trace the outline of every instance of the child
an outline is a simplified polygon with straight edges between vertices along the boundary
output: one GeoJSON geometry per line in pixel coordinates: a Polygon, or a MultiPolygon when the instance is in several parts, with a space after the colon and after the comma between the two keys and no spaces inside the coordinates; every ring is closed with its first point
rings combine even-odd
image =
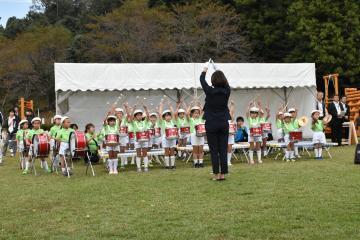
{"type": "MultiPolygon", "coordinates": [[[[44,130],[40,128],[41,124],[41,118],[37,117],[34,117],[31,122],[33,127],[30,131],[29,129],[26,139],[32,144],[33,137],[36,135],[41,134],[45,134],[44,130]]],[[[29,157],[27,163],[26,161],[25,169],[23,172],[24,175],[29,173],[29,168],[32,163],[32,154],[31,147],[29,153],[31,157],[29,157]]],[[[47,162],[45,158],[41,158],[42,166],[43,170],[46,172],[51,173],[51,171],[48,166],[47,162]]]]}
{"type": "Polygon", "coordinates": [[[248,142],[248,130],[244,123],[244,118],[242,116],[238,116],[236,120],[237,126],[237,131],[235,137],[235,142],[237,143],[244,142],[248,142]]]}
{"type": "MultiPolygon", "coordinates": [[[[151,113],[149,117],[149,123],[148,127],[149,129],[153,129],[160,128],[161,127],[158,120],[158,114],[156,113],[151,113]]],[[[160,148],[160,147],[162,140],[161,136],[151,136],[151,138],[149,141],[149,149],[153,148],[157,149],[160,148]]]]}
{"type": "MultiPolygon", "coordinates": [[[[230,133],[229,133],[228,137],[228,141],[227,158],[228,166],[229,166],[233,165],[231,163],[232,151],[232,147],[235,142],[235,135],[230,133]]],[[[233,124],[234,119],[235,105],[233,101],[231,101],[229,109],[230,111],[231,120],[229,120],[229,126],[232,122],[233,124]]]]}
{"type": "Polygon", "coordinates": [[[196,168],[200,168],[204,167],[203,160],[203,154],[204,156],[203,150],[204,140],[204,136],[197,136],[195,127],[199,124],[203,124],[204,120],[202,119],[201,108],[196,106],[192,107],[189,113],[189,118],[191,138],[191,142],[193,149],[193,157],[194,167],[196,168]]]}
{"type": "MultiPolygon", "coordinates": [[[[149,162],[147,154],[149,142],[147,141],[138,141],[140,140],[136,138],[136,133],[140,132],[144,132],[148,131],[148,120],[147,118],[143,119],[143,112],[141,109],[137,109],[131,114],[129,113],[129,109],[126,105],[126,110],[129,117],[130,117],[129,122],[133,123],[132,124],[132,128],[134,132],[135,136],[135,145],[136,153],[137,157],[136,158],[137,172],[140,173],[142,172],[141,165],[141,158],[143,159],[144,167],[144,171],[148,173],[148,168],[149,162]]],[[[145,112],[146,112],[146,116],[148,116],[148,112],[146,106],[144,106],[145,112]]]]}
{"type": "Polygon", "coordinates": [[[175,155],[174,155],[176,144],[176,139],[171,139],[171,140],[166,138],[165,131],[168,128],[174,128],[175,124],[172,118],[173,114],[173,110],[171,106],[169,106],[170,110],[169,109],[162,111],[163,107],[163,102],[161,101],[159,109],[159,112],[162,112],[162,120],[160,120],[160,123],[163,137],[162,140],[162,147],[164,148],[165,152],[165,158],[164,156],[165,162],[165,168],[168,169],[175,169],[175,155]]]}
{"type": "MultiPolygon", "coordinates": [[[[122,108],[116,108],[115,110],[116,120],[116,124],[119,128],[120,129],[122,127],[126,127],[127,125],[127,119],[122,108]]],[[[120,136],[120,153],[125,153],[127,146],[129,142],[129,137],[127,136],[120,136]]],[[[127,161],[127,157],[121,157],[121,168],[123,169],[128,164],[127,161]]]]}
{"type": "MultiPolygon", "coordinates": [[[[120,146],[118,145],[112,145],[106,144],[106,151],[108,152],[109,156],[108,163],[109,171],[109,175],[113,175],[111,174],[117,175],[118,173],[117,166],[118,168],[118,154],[120,150],[120,146]]],[[[116,124],[116,116],[112,115],[111,116],[109,112],[107,117],[105,122],[104,120],[104,124],[101,135],[105,137],[110,134],[113,135],[119,135],[119,125],[116,124]]]]}
{"type": "Polygon", "coordinates": [[[66,177],[70,175],[72,175],[71,168],[71,167],[66,164],[66,156],[69,150],[69,144],[70,134],[75,131],[73,130],[75,129],[70,128],[71,123],[69,118],[65,116],[61,118],[61,122],[62,126],[56,135],[56,141],[60,143],[59,153],[61,161],[61,168],[63,176],[66,177]]]}
{"type": "Polygon", "coordinates": [[[276,123],[278,138],[278,142],[284,142],[283,124],[283,112],[281,111],[279,111],[276,116],[276,123]]]}
{"type": "Polygon", "coordinates": [[[71,125],[70,123],[70,128],[74,130],[74,131],[78,131],[79,128],[77,124],[73,123],[71,125]]]}
{"type": "MultiPolygon", "coordinates": [[[[268,153],[267,150],[267,144],[268,134],[272,132],[266,131],[263,130],[262,137],[262,144],[261,149],[262,147],[263,156],[266,157],[268,153]]],[[[270,114],[270,110],[269,108],[265,108],[266,114],[266,116],[263,110],[260,110],[260,124],[267,123],[269,122],[270,114]]]]}
{"type": "MultiPolygon", "coordinates": [[[[294,127],[294,131],[298,131],[300,127],[299,122],[299,120],[297,118],[297,110],[295,108],[291,108],[287,111],[291,114],[291,121],[294,127]]],[[[299,154],[298,147],[296,146],[294,146],[294,154],[296,158],[301,158],[299,154]]]]}
{"type": "Polygon", "coordinates": [[[294,151],[294,142],[290,137],[289,133],[296,130],[295,129],[295,128],[291,118],[292,114],[290,113],[285,113],[284,115],[283,122],[282,126],[284,135],[284,140],[287,147],[285,151],[285,160],[288,162],[292,161],[295,162],[294,151]]]}
{"type": "MultiPolygon", "coordinates": [[[[260,148],[262,140],[262,135],[253,135],[249,133],[249,136],[248,141],[250,144],[249,154],[250,160],[250,164],[254,164],[255,163],[253,159],[254,150],[256,150],[257,154],[258,163],[262,163],[261,156],[261,150],[260,148]]],[[[253,128],[258,128],[260,127],[259,108],[255,107],[250,107],[250,105],[249,105],[247,113],[246,113],[249,125],[249,131],[253,128]]]]}
{"type": "Polygon", "coordinates": [[[312,141],[314,145],[315,159],[319,160],[323,160],[322,153],[322,148],[323,146],[326,142],[326,138],[324,132],[325,126],[329,121],[330,117],[326,116],[322,119],[324,120],[320,120],[320,111],[318,110],[313,110],[311,115],[312,119],[313,141],[312,139],[312,141]]]}
{"type": "Polygon", "coordinates": [[[58,152],[59,150],[55,144],[56,140],[55,141],[57,133],[60,130],[61,126],[61,118],[63,118],[59,115],[55,115],[53,119],[54,123],[54,124],[50,129],[49,136],[50,134],[50,155],[52,159],[52,170],[55,171],[59,164],[59,156],[58,152]]]}
{"type": "Polygon", "coordinates": [[[90,123],[87,123],[85,127],[85,133],[87,144],[88,150],[88,154],[85,159],[85,163],[88,163],[90,160],[92,164],[96,164],[99,162],[98,149],[99,149],[98,138],[95,132],[95,128],[94,124],[90,123]]]}
{"type": "Polygon", "coordinates": [[[21,120],[19,124],[20,130],[17,131],[16,135],[16,139],[18,147],[18,151],[20,154],[20,166],[21,170],[25,170],[26,161],[27,162],[28,162],[27,157],[28,159],[28,154],[30,146],[30,144],[26,144],[30,142],[28,141],[25,142],[25,140],[29,130],[28,127],[28,121],[26,120],[21,120]]]}
{"type": "MultiPolygon", "coordinates": [[[[190,131],[187,134],[186,130],[185,132],[181,132],[181,128],[190,130],[189,119],[188,118],[184,109],[179,109],[179,105],[174,116],[175,118],[176,124],[179,129],[179,133],[178,146],[181,147],[186,147],[190,135],[190,131]]],[[[178,154],[178,156],[181,157],[182,153],[179,149],[178,154]]]]}

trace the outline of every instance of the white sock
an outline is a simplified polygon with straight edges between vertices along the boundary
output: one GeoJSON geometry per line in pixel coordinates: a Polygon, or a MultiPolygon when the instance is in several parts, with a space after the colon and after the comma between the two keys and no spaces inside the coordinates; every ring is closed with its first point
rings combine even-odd
{"type": "Polygon", "coordinates": [[[178,153],[178,157],[182,156],[181,155],[181,151],[179,149],[178,153]]]}
{"type": "Polygon", "coordinates": [[[194,158],[193,160],[194,164],[198,163],[198,160],[194,158]]]}
{"type": "Polygon", "coordinates": [[[290,151],[290,159],[293,159],[294,157],[294,151],[290,151]]]}
{"type": "Polygon", "coordinates": [[[257,156],[258,162],[263,162],[261,160],[262,152],[263,151],[259,150],[257,152],[257,156]]]}
{"type": "Polygon", "coordinates": [[[148,157],[144,157],[143,159],[144,163],[144,167],[147,168],[148,168],[149,162],[148,157]]]}
{"type": "Polygon", "coordinates": [[[127,157],[123,157],[124,159],[124,164],[125,166],[128,165],[128,158],[127,157]]]}
{"type": "Polygon", "coordinates": [[[268,155],[267,154],[267,149],[266,145],[263,149],[264,156],[268,155]]]}
{"type": "Polygon", "coordinates": [[[108,159],[108,162],[109,172],[113,172],[113,160],[112,159],[108,159]]]}
{"type": "Polygon", "coordinates": [[[287,150],[285,150],[285,158],[288,159],[290,158],[290,152],[287,150]]]}
{"type": "Polygon", "coordinates": [[[203,163],[203,159],[200,159],[198,160],[201,165],[203,163]]]}
{"type": "Polygon", "coordinates": [[[43,160],[42,163],[42,165],[43,169],[48,170],[48,166],[47,161],[43,160]]]}
{"type": "Polygon", "coordinates": [[[249,154],[250,162],[253,162],[253,152],[254,154],[253,150],[249,150],[249,154]]]}
{"type": "Polygon", "coordinates": [[[117,171],[118,163],[118,159],[116,158],[117,159],[113,159],[113,170],[116,171],[117,171]]]}
{"type": "Polygon", "coordinates": [[[318,150],[319,154],[318,152],[319,157],[322,157],[322,148],[319,148],[318,150]]]}
{"type": "Polygon", "coordinates": [[[121,158],[121,166],[124,167],[125,165],[125,157],[121,157],[120,160],[121,158]]]}
{"type": "Polygon", "coordinates": [[[298,147],[294,147],[295,156],[299,156],[298,147]]]}
{"type": "Polygon", "coordinates": [[[231,164],[231,161],[232,153],[227,153],[227,158],[228,164],[231,164]]]}
{"type": "Polygon", "coordinates": [[[175,166],[175,156],[171,156],[170,158],[171,162],[171,166],[175,166]]]}
{"type": "Polygon", "coordinates": [[[316,148],[314,149],[315,157],[318,157],[319,155],[319,150],[316,148]]]}
{"type": "Polygon", "coordinates": [[[25,170],[28,170],[30,166],[30,162],[27,161],[25,165],[25,170]]]}
{"type": "Polygon", "coordinates": [[[169,166],[169,156],[165,156],[164,159],[166,168],[167,167],[169,166]]]}
{"type": "Polygon", "coordinates": [[[134,165],[135,163],[135,157],[133,155],[131,159],[131,164],[134,165]]]}
{"type": "Polygon", "coordinates": [[[141,169],[141,158],[140,157],[136,157],[136,164],[138,169],[141,169]]]}

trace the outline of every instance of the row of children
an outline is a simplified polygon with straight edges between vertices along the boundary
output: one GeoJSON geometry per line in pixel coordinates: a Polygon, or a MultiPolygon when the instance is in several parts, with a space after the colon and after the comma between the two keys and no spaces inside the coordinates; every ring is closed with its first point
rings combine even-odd
{"type": "MultiPolygon", "coordinates": [[[[175,146],[186,146],[189,141],[192,146],[194,168],[203,167],[203,147],[205,143],[204,135],[197,134],[196,127],[204,124],[201,107],[197,106],[180,108],[180,103],[175,110],[169,104],[164,110],[164,102],[161,100],[158,111],[149,113],[147,106],[143,106],[143,110],[136,107],[130,108],[127,103],[121,108],[114,108],[109,111],[103,123],[103,127],[97,135],[94,124],[87,124],[85,130],[89,156],[97,157],[98,148],[104,148],[109,156],[107,160],[109,174],[118,174],[118,154],[130,149],[136,150],[136,161],[133,157],[132,162],[136,162],[138,172],[142,172],[142,164],[144,168],[144,172],[148,171],[149,163],[148,150],[163,148],[165,153],[164,158],[164,164],[167,169],[175,169],[175,146]],[[152,129],[160,129],[160,134],[154,134],[145,141],[136,133],[147,132],[152,129]],[[178,138],[166,138],[166,129],[179,128],[178,138]],[[116,134],[115,143],[107,144],[107,138],[116,134]]],[[[228,164],[231,165],[232,147],[238,135],[247,136],[250,144],[249,152],[250,164],[254,164],[254,151],[256,151],[258,163],[262,163],[262,155],[267,156],[266,140],[272,128],[261,128],[260,134],[252,131],[269,123],[270,113],[269,108],[262,109],[261,104],[256,105],[250,103],[247,112],[248,131],[244,126],[244,122],[241,117],[237,117],[238,132],[230,132],[228,142],[228,164]]],[[[42,166],[46,172],[52,172],[61,162],[61,169],[64,176],[71,174],[71,167],[66,165],[66,156],[69,151],[69,142],[70,134],[75,130],[71,128],[70,118],[57,115],[54,118],[54,125],[48,134],[51,152],[51,168],[49,168],[45,158],[41,158],[42,166]]],[[[280,139],[286,143],[287,147],[285,154],[286,161],[295,161],[295,157],[299,157],[297,147],[294,145],[295,141],[290,137],[290,132],[298,131],[303,126],[297,117],[297,112],[293,107],[286,112],[278,112],[276,116],[276,125],[280,139]]],[[[23,173],[28,174],[33,158],[31,145],[35,134],[47,134],[40,128],[41,118],[34,118],[31,122],[34,128],[29,131],[27,120],[22,120],[19,125],[21,129],[16,136],[21,154],[23,173]]],[[[322,158],[322,146],[326,141],[323,131],[326,123],[330,122],[326,119],[319,121],[319,111],[314,110],[312,113],[314,137],[315,154],[317,159],[322,158]]],[[[233,123],[235,106],[232,101],[229,106],[232,119],[229,123],[233,123]]],[[[122,169],[128,164],[126,157],[120,157],[122,169]]],[[[186,153],[179,152],[179,156],[186,153]]]]}

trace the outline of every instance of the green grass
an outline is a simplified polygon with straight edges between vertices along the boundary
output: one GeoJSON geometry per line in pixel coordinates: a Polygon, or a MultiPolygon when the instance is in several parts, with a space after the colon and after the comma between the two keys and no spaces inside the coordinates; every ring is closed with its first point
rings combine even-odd
{"type": "Polygon", "coordinates": [[[295,163],[286,163],[274,160],[265,160],[265,164],[252,166],[237,162],[231,168],[231,173],[225,182],[210,182],[210,166],[203,169],[194,169],[179,163],[176,172],[153,168],[148,174],[138,174],[131,170],[117,176],[107,176],[103,166],[96,166],[97,177],[85,176],[85,168],[79,161],[76,165],[74,178],[68,179],[61,176],[45,174],[36,177],[32,175],[22,176],[14,159],[7,159],[5,165],[0,167],[0,239],[193,239],[356,239],[360,239],[360,166],[353,165],[354,147],[332,148],[333,160],[326,158],[323,162],[305,158],[295,163]]]}

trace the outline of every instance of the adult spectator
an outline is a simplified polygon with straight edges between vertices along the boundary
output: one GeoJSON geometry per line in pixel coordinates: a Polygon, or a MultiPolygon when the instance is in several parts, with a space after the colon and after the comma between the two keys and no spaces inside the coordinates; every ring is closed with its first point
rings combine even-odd
{"type": "Polygon", "coordinates": [[[0,132],[1,130],[5,120],[4,117],[3,113],[0,111],[0,132]]]}
{"type": "Polygon", "coordinates": [[[16,153],[17,144],[16,143],[16,135],[18,128],[19,120],[20,119],[16,117],[15,112],[12,108],[9,112],[9,115],[5,122],[5,123],[7,130],[8,133],[4,148],[4,155],[6,154],[7,148],[9,148],[11,152],[11,156],[14,156],[16,153]]]}
{"type": "Polygon", "coordinates": [[[235,137],[235,141],[236,143],[243,142],[248,142],[248,134],[247,129],[244,123],[244,118],[240,116],[236,118],[237,126],[237,131],[235,137]]]}
{"type": "Polygon", "coordinates": [[[342,125],[344,118],[344,110],[343,106],[339,101],[339,97],[338,95],[334,95],[333,100],[333,102],[329,104],[329,112],[332,116],[332,121],[330,122],[331,126],[332,136],[332,142],[337,142],[339,147],[340,145],[341,147],[342,139],[342,125]]]}
{"type": "Polygon", "coordinates": [[[350,109],[347,103],[347,98],[346,96],[342,96],[340,101],[343,107],[345,113],[344,117],[344,121],[346,122],[349,121],[350,117],[350,109]]]}
{"type": "Polygon", "coordinates": [[[324,100],[323,101],[324,95],[324,93],[320,91],[318,93],[317,91],[315,105],[315,109],[320,111],[320,119],[323,119],[324,116],[326,116],[327,111],[324,100]]]}
{"type": "Polygon", "coordinates": [[[19,109],[16,105],[14,108],[15,116],[20,119],[19,110],[19,109]]]}
{"type": "Polygon", "coordinates": [[[30,109],[26,109],[25,115],[26,119],[27,121],[28,119],[29,128],[32,129],[32,125],[31,122],[32,120],[35,116],[32,110],[30,109]]]}

